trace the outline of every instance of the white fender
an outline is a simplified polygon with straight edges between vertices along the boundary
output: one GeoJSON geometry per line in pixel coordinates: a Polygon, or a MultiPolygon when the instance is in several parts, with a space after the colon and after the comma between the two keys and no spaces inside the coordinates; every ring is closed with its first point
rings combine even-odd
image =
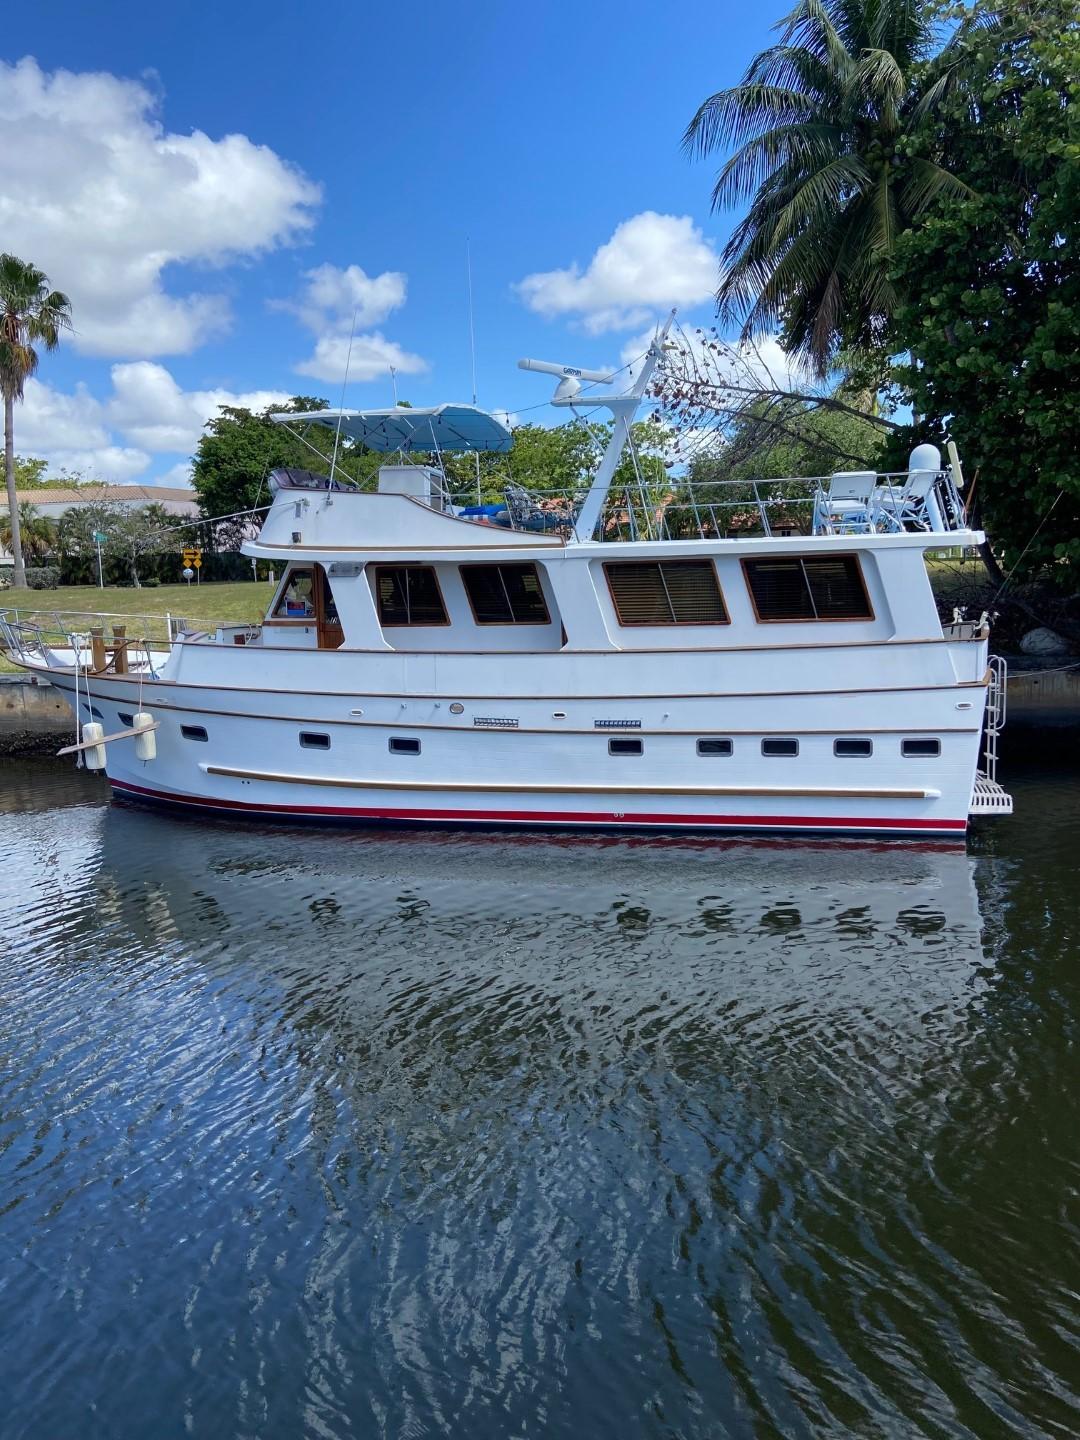
{"type": "Polygon", "coordinates": [[[156,756],[156,734],[147,728],[154,724],[154,718],[150,712],[140,711],[134,715],[132,728],[143,733],[136,735],[134,742],[135,754],[137,759],[145,762],[154,760],[156,756]]]}
{"type": "Polygon", "coordinates": [[[106,749],[104,745],[99,743],[104,735],[104,729],[102,724],[93,721],[85,723],[82,727],[82,742],[90,746],[82,752],[87,770],[97,771],[105,769],[106,763],[106,749]]]}

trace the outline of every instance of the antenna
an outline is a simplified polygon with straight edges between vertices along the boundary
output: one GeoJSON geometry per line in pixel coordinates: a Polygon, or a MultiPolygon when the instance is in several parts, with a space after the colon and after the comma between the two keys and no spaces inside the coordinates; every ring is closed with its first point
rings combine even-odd
{"type": "Polygon", "coordinates": [[[335,476],[336,462],[338,454],[345,396],[351,362],[351,355],[355,333],[357,314],[357,308],[354,308],[340,402],[335,433],[335,439],[331,465],[330,480],[332,485],[335,476]]]}
{"type": "Polygon", "coordinates": [[[394,407],[397,408],[398,404],[398,396],[396,382],[396,369],[392,364],[388,368],[391,377],[394,401],[394,407]]]}
{"type": "Polygon", "coordinates": [[[473,293],[471,258],[471,241],[467,236],[466,242],[467,294],[471,364],[472,392],[472,402],[475,407],[477,403],[476,358],[473,293]]]}

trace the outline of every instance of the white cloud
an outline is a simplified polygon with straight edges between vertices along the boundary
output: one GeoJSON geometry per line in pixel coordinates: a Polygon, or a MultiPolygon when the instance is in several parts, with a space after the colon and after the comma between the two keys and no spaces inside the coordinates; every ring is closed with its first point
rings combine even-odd
{"type": "Polygon", "coordinates": [[[152,451],[190,452],[195,449],[207,420],[215,416],[222,405],[257,411],[284,404],[290,397],[286,392],[270,390],[236,393],[222,389],[183,391],[166,367],[149,360],[114,365],[111,370],[113,394],[104,408],[109,424],[135,444],[152,451]]]}
{"type": "Polygon", "coordinates": [[[528,275],[515,288],[529,309],[549,318],[564,315],[579,319],[589,334],[631,328],[663,308],[700,304],[714,293],[718,280],[719,256],[689,216],[662,215],[648,210],[621,223],[607,242],[598,248],[585,270],[576,263],[562,269],[528,275]]]}
{"type": "Polygon", "coordinates": [[[401,375],[422,374],[430,367],[422,357],[406,351],[398,344],[387,339],[379,331],[355,336],[352,341],[351,360],[349,356],[350,342],[349,332],[320,336],[312,356],[294,367],[296,372],[324,382],[340,382],[345,379],[347,366],[350,381],[362,382],[388,376],[391,365],[401,375]]]}
{"type": "Polygon", "coordinates": [[[155,464],[155,456],[166,457],[167,473],[158,475],[154,483],[182,485],[190,482],[190,459],[174,462],[175,454],[191,455],[206,423],[223,405],[259,411],[285,403],[291,397],[284,391],[235,392],[224,388],[184,391],[164,366],[144,360],[111,367],[112,393],[101,402],[83,386],[68,394],[32,378],[27,382],[24,402],[15,409],[15,438],[17,453],[47,459],[52,475],[64,470],[118,484],[141,476],[155,464]]]}
{"type": "Polygon", "coordinates": [[[76,347],[90,354],[137,357],[189,351],[229,324],[229,302],[221,295],[196,291],[175,295],[164,289],[168,265],[176,263],[217,266],[298,241],[311,229],[321,189],[273,151],[235,133],[216,140],[199,131],[184,135],[166,132],[158,116],[159,100],[146,85],[104,73],[43,72],[31,57],[11,66],[0,61],[0,234],[5,248],[33,259],[72,300],[76,347]]]}
{"type": "Polygon", "coordinates": [[[292,311],[317,334],[333,328],[350,330],[354,314],[358,330],[381,323],[396,309],[405,303],[408,279],[404,273],[388,271],[372,278],[357,264],[342,268],[325,263],[304,273],[305,285],[298,300],[293,302],[276,302],[277,306],[292,311]]]}

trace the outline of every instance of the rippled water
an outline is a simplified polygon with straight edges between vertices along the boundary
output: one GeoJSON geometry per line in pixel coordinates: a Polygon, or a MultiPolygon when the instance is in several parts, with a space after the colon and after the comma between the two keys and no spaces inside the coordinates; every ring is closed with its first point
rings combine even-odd
{"type": "Polygon", "coordinates": [[[978,832],[970,851],[828,842],[672,841],[262,829],[166,817],[108,805],[99,780],[43,762],[3,767],[0,896],[0,1432],[6,1440],[82,1437],[595,1436],[1068,1436],[1080,1431],[1080,1149],[1077,780],[1037,774],[1016,783],[1019,816],[978,832]]]}

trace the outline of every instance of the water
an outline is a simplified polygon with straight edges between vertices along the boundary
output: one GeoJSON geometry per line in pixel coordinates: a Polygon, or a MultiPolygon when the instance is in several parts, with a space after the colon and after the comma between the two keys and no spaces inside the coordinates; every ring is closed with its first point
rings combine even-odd
{"type": "Polygon", "coordinates": [[[255,829],[109,807],[100,780],[43,762],[5,765],[0,793],[0,1432],[5,1440],[105,1437],[363,1437],[1068,1436],[1080,1431],[1080,1085],[1076,778],[1036,773],[1016,782],[1018,817],[981,829],[968,852],[891,844],[601,839],[255,829]]]}

